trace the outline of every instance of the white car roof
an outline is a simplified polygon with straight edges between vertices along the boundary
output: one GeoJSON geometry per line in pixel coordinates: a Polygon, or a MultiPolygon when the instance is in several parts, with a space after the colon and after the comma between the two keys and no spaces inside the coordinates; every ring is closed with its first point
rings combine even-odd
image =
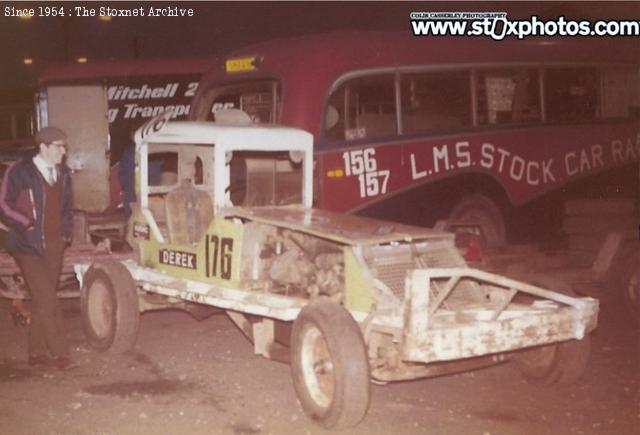
{"type": "Polygon", "coordinates": [[[313,139],[311,134],[303,130],[271,124],[228,125],[211,122],[185,121],[170,121],[160,130],[148,135],[143,139],[147,142],[175,144],[176,143],[205,144],[223,144],[234,149],[258,149],[289,150],[293,148],[303,148],[312,147],[313,139]]]}

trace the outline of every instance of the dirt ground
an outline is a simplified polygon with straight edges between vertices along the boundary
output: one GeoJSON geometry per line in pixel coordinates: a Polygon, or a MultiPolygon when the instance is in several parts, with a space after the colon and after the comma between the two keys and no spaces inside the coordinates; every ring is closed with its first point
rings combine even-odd
{"type": "MultiPolygon", "coordinates": [[[[252,355],[251,345],[225,315],[215,315],[199,322],[183,312],[165,311],[143,314],[135,351],[128,355],[114,356],[92,352],[84,341],[77,303],[65,301],[66,327],[73,346],[73,357],[81,366],[68,372],[33,370],[26,365],[26,329],[12,325],[7,300],[0,303],[0,434],[234,434],[325,434],[329,432],[318,427],[304,415],[295,397],[288,366],[252,355]]],[[[373,387],[369,414],[358,427],[340,433],[347,434],[519,435],[526,434],[637,434],[640,421],[640,332],[612,307],[605,304],[601,311],[600,324],[594,336],[592,359],[583,380],[571,387],[539,387],[525,383],[513,367],[507,364],[464,374],[373,387]]]]}

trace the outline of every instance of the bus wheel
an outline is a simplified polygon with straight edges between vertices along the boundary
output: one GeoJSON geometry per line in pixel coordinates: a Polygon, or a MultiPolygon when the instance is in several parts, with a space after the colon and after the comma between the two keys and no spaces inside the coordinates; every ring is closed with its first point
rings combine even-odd
{"type": "Polygon", "coordinates": [[[291,360],[293,384],[298,397],[305,412],[308,416],[326,428],[333,429],[352,427],[361,421],[368,409],[370,397],[370,371],[366,349],[362,335],[358,326],[346,309],[334,303],[322,301],[310,304],[302,310],[293,325],[291,339],[291,360]]]}
{"type": "MultiPolygon", "coordinates": [[[[575,383],[584,374],[590,357],[591,341],[591,336],[587,335],[580,340],[575,339],[553,344],[536,347],[520,351],[514,355],[514,361],[523,377],[528,381],[535,384],[550,385],[556,384],[567,385],[575,383]]],[[[571,296],[576,295],[568,284],[560,280],[549,277],[539,277],[531,282],[535,285],[549,288],[556,292],[571,296]]]]}
{"type": "Polygon", "coordinates": [[[640,274],[639,270],[640,266],[640,254],[636,247],[634,253],[630,248],[626,253],[623,259],[624,264],[620,275],[618,287],[621,291],[622,302],[631,316],[633,321],[640,325],[640,274]]]}
{"type": "Polygon", "coordinates": [[[495,203],[485,196],[478,194],[468,196],[464,197],[455,205],[450,213],[449,218],[452,223],[461,224],[471,224],[479,226],[482,232],[486,245],[490,247],[498,247],[506,245],[506,233],[504,221],[501,211],[495,203]]]}
{"type": "Polygon", "coordinates": [[[94,263],[85,274],[81,291],[81,309],[83,328],[87,339],[91,347],[99,351],[110,351],[116,353],[121,353],[130,350],[135,343],[139,322],[139,313],[137,287],[127,268],[117,261],[108,260],[94,263]]]}

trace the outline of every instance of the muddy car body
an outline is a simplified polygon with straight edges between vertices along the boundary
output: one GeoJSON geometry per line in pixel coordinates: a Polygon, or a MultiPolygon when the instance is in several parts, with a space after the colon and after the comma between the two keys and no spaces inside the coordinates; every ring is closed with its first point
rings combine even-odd
{"type": "Polygon", "coordinates": [[[306,413],[327,428],[355,426],[368,411],[371,379],[383,382],[412,379],[468,369],[504,360],[512,354],[527,377],[545,382],[568,381],[580,376],[588,355],[588,334],[596,327],[598,302],[590,298],[578,298],[467,267],[448,233],[312,209],[312,136],[304,131],[271,125],[230,125],[200,122],[167,122],[167,118],[156,118],[141,128],[137,135],[137,163],[138,203],[129,226],[129,238],[135,252],[135,260],[76,264],[76,272],[82,284],[81,300],[84,326],[89,341],[97,350],[126,351],[134,345],[139,312],[157,308],[213,307],[224,310],[254,344],[255,353],[277,359],[283,344],[288,346],[295,390],[306,413]],[[148,174],[155,158],[164,159],[160,178],[148,174]]]}

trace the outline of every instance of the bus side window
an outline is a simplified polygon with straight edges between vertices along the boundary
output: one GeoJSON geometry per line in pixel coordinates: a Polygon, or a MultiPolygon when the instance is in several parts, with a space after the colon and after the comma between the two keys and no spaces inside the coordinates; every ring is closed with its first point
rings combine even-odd
{"type": "Polygon", "coordinates": [[[397,133],[396,119],[395,88],[393,75],[382,75],[384,76],[362,77],[353,79],[343,84],[330,96],[328,105],[325,114],[325,137],[332,141],[350,141],[364,139],[373,139],[396,135],[397,133]],[[335,119],[335,114],[330,113],[334,108],[337,112],[337,121],[333,123],[328,123],[331,117],[335,119]]]}
{"type": "Polygon", "coordinates": [[[471,125],[471,105],[470,80],[468,71],[448,71],[403,75],[401,89],[402,95],[402,121],[403,133],[408,134],[425,132],[454,130],[461,127],[471,125]]]}
{"type": "Polygon", "coordinates": [[[545,105],[548,121],[585,121],[594,119],[598,116],[599,88],[599,74],[597,69],[593,68],[547,68],[545,72],[544,84],[545,88],[545,105]]]}
{"type": "Polygon", "coordinates": [[[479,70],[477,76],[478,124],[483,125],[511,124],[535,122],[540,121],[539,90],[538,72],[534,69],[515,68],[511,69],[489,70],[479,70]]]}
{"type": "Polygon", "coordinates": [[[246,82],[221,88],[211,88],[204,95],[203,100],[195,110],[201,120],[216,121],[216,112],[227,109],[240,109],[248,114],[254,123],[274,123],[278,122],[281,101],[279,81],[271,80],[259,80],[246,82]]]}
{"type": "Polygon", "coordinates": [[[638,118],[640,115],[640,77],[637,71],[632,68],[614,67],[602,69],[603,81],[602,110],[604,118],[638,118]]]}

